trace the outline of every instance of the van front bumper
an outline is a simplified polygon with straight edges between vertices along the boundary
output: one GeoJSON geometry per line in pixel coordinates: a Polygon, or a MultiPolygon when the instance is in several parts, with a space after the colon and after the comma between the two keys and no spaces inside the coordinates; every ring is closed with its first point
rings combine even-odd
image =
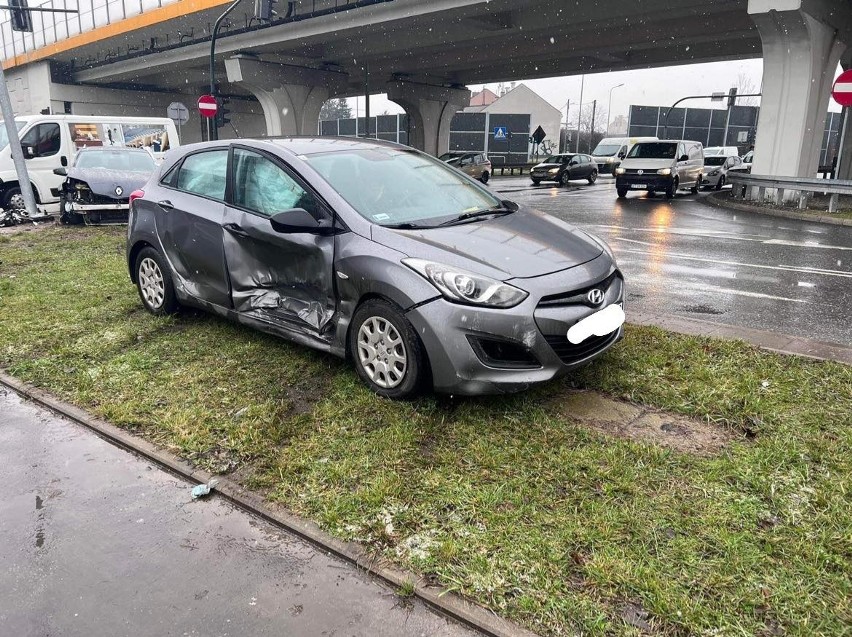
{"type": "Polygon", "coordinates": [[[671,175],[659,175],[654,172],[653,173],[640,175],[632,174],[616,175],[616,189],[622,189],[649,190],[666,190],[671,186],[673,179],[671,175]]]}

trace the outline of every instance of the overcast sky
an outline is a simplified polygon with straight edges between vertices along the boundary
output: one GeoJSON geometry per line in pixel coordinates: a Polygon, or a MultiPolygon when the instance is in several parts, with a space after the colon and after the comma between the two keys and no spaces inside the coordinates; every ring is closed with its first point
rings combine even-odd
{"type": "MultiPolygon", "coordinates": [[[[762,77],[762,59],[746,60],[666,67],[650,69],[593,74],[585,76],[583,99],[584,104],[597,100],[598,108],[606,110],[611,88],[620,84],[625,85],[612,91],[611,119],[620,115],[627,116],[629,105],[669,106],[679,99],[691,95],[704,95],[716,92],[727,92],[729,88],[736,86],[740,74],[754,87],[754,92],[760,92],[762,77]]],[[[581,76],[529,80],[518,79],[518,83],[523,82],[557,108],[562,108],[564,118],[565,102],[571,100],[571,120],[577,117],[577,105],[580,99],[581,76]]],[[[371,101],[371,115],[403,112],[399,106],[382,96],[372,96],[371,101]]],[[[691,100],[682,105],[687,106],[724,108],[725,102],[713,103],[708,100],[691,100]]],[[[363,116],[365,112],[364,99],[349,98],[349,102],[354,111],[357,102],[358,113],[363,116]]],[[[829,110],[840,111],[840,107],[831,99],[829,110]]],[[[481,90],[482,85],[470,85],[472,91],[481,90]]],[[[484,85],[496,92],[497,84],[484,85]]]]}

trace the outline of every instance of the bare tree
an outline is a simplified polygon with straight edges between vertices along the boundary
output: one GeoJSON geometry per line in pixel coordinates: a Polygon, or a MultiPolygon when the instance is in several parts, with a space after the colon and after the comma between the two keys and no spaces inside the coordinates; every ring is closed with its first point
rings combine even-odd
{"type": "MultiPolygon", "coordinates": [[[[752,80],[747,74],[740,72],[737,77],[735,86],[738,94],[757,94],[759,91],[752,80]]],[[[740,106],[758,106],[761,98],[755,97],[746,97],[744,98],[738,98],[735,103],[740,106]]]]}

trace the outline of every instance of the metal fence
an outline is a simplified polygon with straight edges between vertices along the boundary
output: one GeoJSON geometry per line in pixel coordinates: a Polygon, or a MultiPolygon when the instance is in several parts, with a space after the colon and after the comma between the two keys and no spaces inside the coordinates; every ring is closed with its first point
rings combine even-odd
{"type": "MultiPolygon", "coordinates": [[[[516,165],[528,163],[530,156],[529,140],[531,115],[527,114],[510,114],[468,113],[460,112],[455,114],[451,122],[449,151],[485,152],[494,165],[516,165]],[[506,136],[495,135],[498,129],[505,130],[506,136]]],[[[370,136],[408,145],[408,116],[403,114],[371,117],[370,136]]],[[[366,136],[366,117],[319,121],[318,131],[320,135],[366,136]]]]}
{"type": "MultiPolygon", "coordinates": [[[[660,106],[643,106],[631,105],[628,122],[628,137],[651,136],[662,138],[688,139],[702,142],[705,146],[737,146],[742,156],[754,143],[759,112],[759,107],[749,106],[733,106],[728,118],[728,109],[687,108],[673,108],[668,118],[668,129],[666,126],[668,107],[660,106]]],[[[841,119],[842,113],[828,112],[823,135],[819,162],[820,166],[830,166],[839,149],[841,119]]]]}

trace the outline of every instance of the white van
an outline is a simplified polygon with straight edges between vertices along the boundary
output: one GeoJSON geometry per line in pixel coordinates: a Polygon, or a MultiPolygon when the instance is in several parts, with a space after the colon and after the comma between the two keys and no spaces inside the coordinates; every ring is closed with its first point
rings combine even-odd
{"type": "Polygon", "coordinates": [[[638,142],[643,141],[656,141],[658,137],[614,137],[612,138],[603,138],[597,145],[591,154],[598,167],[599,173],[615,175],[615,171],[632,146],[638,142]]]}
{"type": "MultiPolygon", "coordinates": [[[[30,179],[38,205],[48,205],[58,203],[61,185],[65,178],[54,173],[54,169],[71,165],[78,149],[89,147],[123,146],[147,149],[158,161],[168,149],[180,146],[173,120],[166,118],[55,115],[17,116],[15,120],[22,146],[30,179]]],[[[4,124],[0,123],[0,208],[25,208],[4,124]]]]}
{"type": "Polygon", "coordinates": [[[697,193],[701,185],[704,167],[703,145],[699,142],[688,140],[659,140],[652,142],[639,142],[632,147],[616,172],[616,188],[619,199],[625,197],[629,190],[645,190],[651,197],[656,192],[664,192],[667,198],[671,199],[679,189],[689,188],[693,194],[697,193]]]}

